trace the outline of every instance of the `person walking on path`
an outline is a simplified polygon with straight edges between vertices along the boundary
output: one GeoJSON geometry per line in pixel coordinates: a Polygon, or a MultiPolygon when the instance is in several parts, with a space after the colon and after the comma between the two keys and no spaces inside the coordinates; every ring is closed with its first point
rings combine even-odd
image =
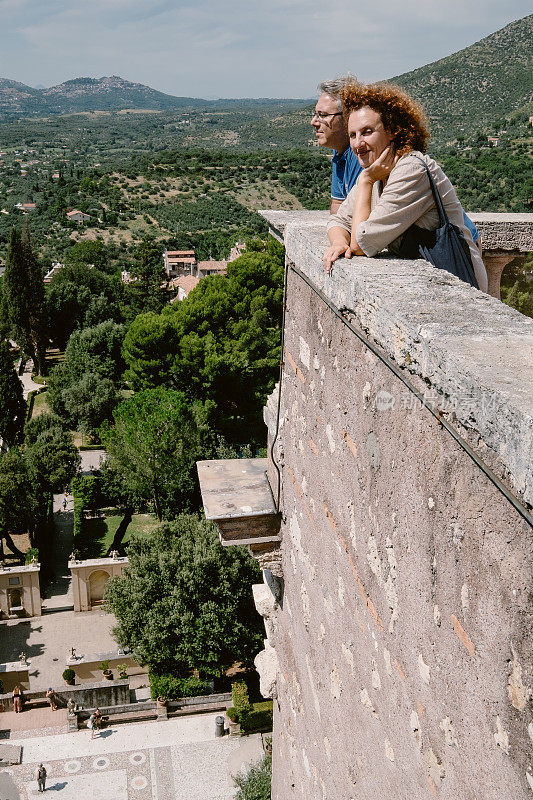
{"type": "Polygon", "coordinates": [[[47,773],[46,769],[42,763],[38,766],[37,772],[37,776],[38,792],[44,792],[46,787],[45,786],[46,781],[47,773]]]}
{"type": "Polygon", "coordinates": [[[89,729],[90,727],[91,733],[91,739],[95,739],[95,734],[98,730],[98,719],[97,715],[94,713],[89,717],[88,724],[89,729]]]}
{"type": "Polygon", "coordinates": [[[51,687],[47,690],[46,695],[46,697],[48,700],[51,710],[54,711],[57,709],[55,694],[52,688],[51,687]]]}
{"type": "Polygon", "coordinates": [[[13,704],[15,713],[20,713],[22,709],[22,692],[19,686],[17,684],[13,690],[12,694],[13,700],[13,704]]]}

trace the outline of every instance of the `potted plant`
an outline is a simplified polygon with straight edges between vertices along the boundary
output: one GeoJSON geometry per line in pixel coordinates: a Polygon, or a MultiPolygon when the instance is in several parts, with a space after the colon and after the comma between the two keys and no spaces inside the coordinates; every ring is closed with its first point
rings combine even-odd
{"type": "Polygon", "coordinates": [[[232,706],[226,710],[226,716],[229,721],[229,731],[230,735],[238,735],[240,732],[240,720],[239,713],[236,708],[232,706]]]}
{"type": "Polygon", "coordinates": [[[74,670],[70,668],[67,668],[63,671],[62,676],[63,678],[67,684],[68,685],[74,685],[75,681],[75,674],[74,670]]]}
{"type": "Polygon", "coordinates": [[[119,677],[121,680],[129,678],[128,677],[128,675],[127,670],[129,665],[127,664],[120,664],[116,666],[119,673],[119,677]]]}
{"type": "Polygon", "coordinates": [[[100,668],[102,671],[104,676],[107,680],[111,680],[113,679],[113,675],[112,671],[109,667],[110,662],[109,660],[105,660],[101,663],[100,668]]]}

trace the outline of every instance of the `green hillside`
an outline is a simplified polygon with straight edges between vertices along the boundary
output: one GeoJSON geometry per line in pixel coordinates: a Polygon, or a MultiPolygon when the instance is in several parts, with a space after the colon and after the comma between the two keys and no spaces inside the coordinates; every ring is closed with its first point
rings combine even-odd
{"type": "Polygon", "coordinates": [[[463,132],[487,128],[499,119],[504,119],[519,111],[533,113],[533,14],[514,22],[465,49],[430,64],[391,79],[423,103],[430,120],[433,136],[437,138],[455,138],[463,132]]]}

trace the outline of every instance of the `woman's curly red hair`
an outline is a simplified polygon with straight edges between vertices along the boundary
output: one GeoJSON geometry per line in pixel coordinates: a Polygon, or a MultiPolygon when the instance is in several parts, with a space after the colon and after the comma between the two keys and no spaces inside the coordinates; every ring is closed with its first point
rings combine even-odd
{"type": "Polygon", "coordinates": [[[429,138],[429,134],[426,117],[422,106],[410,97],[398,87],[387,83],[362,84],[354,82],[345,85],[340,94],[343,106],[344,117],[347,122],[351,112],[367,106],[379,113],[385,129],[392,134],[395,150],[400,156],[412,150],[425,152],[429,138]]]}

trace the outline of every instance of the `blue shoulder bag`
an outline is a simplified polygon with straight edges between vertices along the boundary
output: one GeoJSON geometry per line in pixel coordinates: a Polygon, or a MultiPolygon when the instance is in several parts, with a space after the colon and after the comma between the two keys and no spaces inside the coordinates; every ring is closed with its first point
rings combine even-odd
{"type": "Polygon", "coordinates": [[[438,190],[427,164],[417,156],[413,156],[422,163],[427,173],[434,200],[439,216],[439,225],[437,229],[432,231],[413,225],[405,232],[399,245],[393,248],[396,254],[405,258],[413,258],[422,257],[438,269],[446,270],[475,288],[479,288],[472,262],[469,246],[461,229],[451,223],[445,210],[438,190]]]}

